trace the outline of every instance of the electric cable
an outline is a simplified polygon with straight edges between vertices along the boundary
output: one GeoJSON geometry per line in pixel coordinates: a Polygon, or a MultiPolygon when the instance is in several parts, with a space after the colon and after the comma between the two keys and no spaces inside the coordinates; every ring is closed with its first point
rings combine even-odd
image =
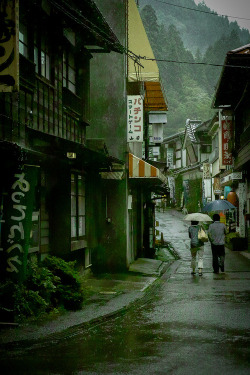
{"type": "Polygon", "coordinates": [[[154,1],[168,5],[177,7],[181,8],[198,12],[203,13],[209,14],[211,15],[222,16],[230,18],[245,20],[246,20],[250,21],[250,19],[248,18],[241,17],[228,15],[222,14],[220,14],[216,12],[211,12],[203,10],[196,9],[183,6],[171,3],[161,0],[152,0],[154,1]]]}
{"type": "Polygon", "coordinates": [[[250,69],[250,66],[232,65],[228,64],[228,65],[223,64],[219,64],[202,62],[195,62],[181,61],[165,59],[151,58],[144,56],[139,56],[140,59],[145,60],[160,62],[166,62],[182,64],[199,65],[211,66],[218,67],[224,67],[235,68],[250,69]]]}

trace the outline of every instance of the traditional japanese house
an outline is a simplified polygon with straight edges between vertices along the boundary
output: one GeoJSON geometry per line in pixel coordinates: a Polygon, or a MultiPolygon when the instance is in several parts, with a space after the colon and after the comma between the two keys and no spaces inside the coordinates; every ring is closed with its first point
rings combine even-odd
{"type": "Polygon", "coordinates": [[[219,80],[217,86],[213,102],[213,107],[219,110],[219,132],[221,141],[220,146],[221,165],[225,172],[221,176],[221,184],[223,188],[227,187],[237,195],[239,208],[239,217],[237,229],[241,238],[245,239],[240,247],[247,247],[247,238],[250,238],[249,230],[250,196],[249,169],[250,163],[250,112],[249,105],[250,91],[249,87],[250,81],[250,44],[228,52],[226,56],[224,66],[219,80]]]}
{"type": "MultiPolygon", "coordinates": [[[[95,59],[96,52],[101,56],[112,51],[117,55],[121,55],[124,49],[95,4],[92,0],[75,0],[68,2],[61,0],[19,0],[7,0],[0,3],[1,36],[0,79],[0,134],[1,180],[0,196],[1,200],[1,247],[0,256],[1,278],[7,275],[22,279],[25,275],[27,260],[32,255],[42,259],[50,253],[69,259],[77,259],[85,269],[91,265],[91,249],[97,246],[102,235],[103,221],[107,219],[105,202],[103,198],[100,171],[105,172],[116,166],[122,169],[124,162],[110,156],[105,142],[101,141],[87,143],[86,130],[90,126],[90,61],[95,59]]],[[[101,64],[98,71],[103,74],[101,64]]]]}

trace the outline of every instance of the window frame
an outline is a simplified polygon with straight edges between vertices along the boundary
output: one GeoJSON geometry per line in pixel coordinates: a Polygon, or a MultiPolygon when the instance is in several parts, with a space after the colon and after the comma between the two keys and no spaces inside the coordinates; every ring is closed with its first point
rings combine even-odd
{"type": "Polygon", "coordinates": [[[28,59],[29,57],[29,44],[28,31],[28,27],[26,23],[20,22],[19,27],[19,53],[23,56],[28,59]],[[23,40],[22,41],[21,36],[23,36],[23,40]],[[20,30],[23,29],[24,33],[20,30]],[[22,51],[23,49],[23,53],[22,51]]]}
{"type": "Polygon", "coordinates": [[[85,238],[86,236],[86,180],[85,175],[75,171],[71,171],[71,240],[73,241],[85,238]],[[82,183],[82,190],[81,192],[79,181],[83,182],[82,183]],[[80,224],[82,219],[82,226],[80,224]],[[75,227],[72,226],[75,225],[75,227]]]}
{"type": "Polygon", "coordinates": [[[77,95],[77,70],[76,57],[74,51],[70,48],[64,48],[63,55],[63,87],[67,88],[67,89],[75,95],[77,95]],[[74,77],[74,80],[72,80],[72,77],[74,77]]]}
{"type": "Polygon", "coordinates": [[[48,80],[48,81],[52,81],[52,61],[51,46],[49,40],[49,36],[47,32],[43,33],[39,33],[40,28],[36,28],[35,32],[34,33],[34,54],[35,72],[42,77],[48,80]]]}

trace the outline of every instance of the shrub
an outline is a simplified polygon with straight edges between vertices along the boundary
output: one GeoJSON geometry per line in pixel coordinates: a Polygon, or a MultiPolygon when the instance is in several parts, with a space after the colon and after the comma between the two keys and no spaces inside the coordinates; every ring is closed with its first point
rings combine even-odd
{"type": "Polygon", "coordinates": [[[24,285],[17,285],[16,290],[14,294],[15,302],[15,314],[20,318],[34,316],[39,316],[47,311],[48,305],[48,303],[39,295],[39,291],[35,291],[27,289],[24,285]]]}
{"type": "Polygon", "coordinates": [[[0,320],[3,321],[13,321],[15,312],[14,311],[14,306],[15,302],[14,295],[16,286],[15,285],[12,281],[8,280],[5,282],[0,284],[0,320]]]}
{"type": "Polygon", "coordinates": [[[200,210],[199,203],[200,202],[202,201],[202,179],[198,178],[197,178],[193,180],[189,180],[189,195],[187,199],[186,206],[188,212],[197,212],[200,210]]]}
{"type": "Polygon", "coordinates": [[[38,291],[40,296],[45,299],[46,302],[50,304],[50,303],[53,298],[53,294],[57,293],[56,292],[57,286],[60,282],[60,278],[56,276],[47,268],[41,265],[39,267],[38,262],[34,261],[30,263],[27,281],[26,283],[30,289],[34,291],[38,291]]]}
{"type": "Polygon", "coordinates": [[[232,232],[227,234],[226,233],[225,241],[226,239],[226,243],[230,243],[233,238],[237,238],[239,237],[239,233],[237,232],[232,232]]]}
{"type": "Polygon", "coordinates": [[[83,293],[79,274],[74,267],[76,262],[67,262],[62,259],[54,257],[48,257],[42,263],[38,264],[36,260],[29,263],[27,278],[23,284],[16,284],[11,281],[7,281],[0,285],[0,317],[5,320],[15,319],[22,320],[26,317],[38,317],[55,309],[60,306],[70,310],[75,310],[80,309],[83,301],[83,293]]]}
{"type": "Polygon", "coordinates": [[[58,284],[56,294],[55,292],[56,303],[62,303],[66,309],[75,310],[80,308],[83,301],[83,293],[79,273],[75,269],[75,262],[67,262],[60,258],[54,257],[47,257],[44,262],[44,265],[52,272],[54,276],[60,278],[60,284],[58,284]]]}

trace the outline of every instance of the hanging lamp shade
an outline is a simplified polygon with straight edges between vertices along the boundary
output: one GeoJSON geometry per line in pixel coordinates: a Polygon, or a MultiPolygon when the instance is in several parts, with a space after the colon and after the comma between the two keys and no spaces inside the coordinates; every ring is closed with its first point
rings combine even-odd
{"type": "Polygon", "coordinates": [[[234,205],[234,206],[238,206],[238,198],[236,192],[231,191],[231,193],[230,191],[227,195],[227,201],[234,205]]]}

